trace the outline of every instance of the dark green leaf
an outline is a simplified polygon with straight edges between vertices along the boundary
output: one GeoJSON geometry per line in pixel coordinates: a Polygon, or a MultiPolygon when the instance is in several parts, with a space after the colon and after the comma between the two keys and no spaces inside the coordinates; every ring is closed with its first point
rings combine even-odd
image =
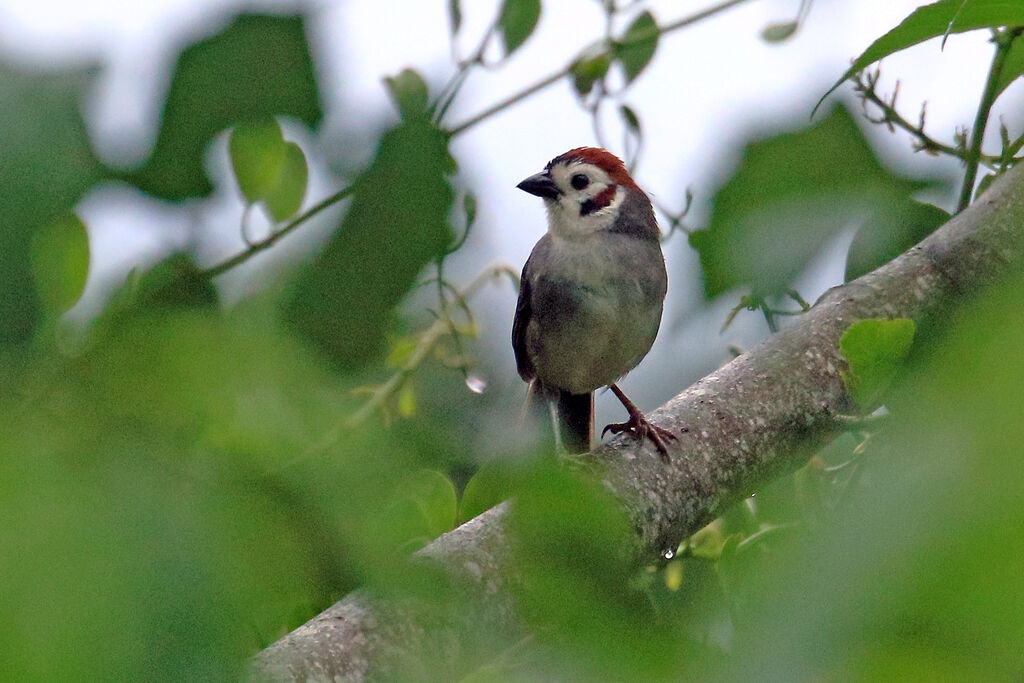
{"type": "Polygon", "coordinates": [[[431,539],[452,529],[456,523],[457,495],[454,485],[448,477],[438,471],[422,469],[411,473],[399,486],[397,490],[399,495],[414,502],[421,516],[424,527],[431,539]]]}
{"type": "Polygon", "coordinates": [[[629,130],[630,130],[637,134],[641,134],[641,125],[638,117],[633,109],[629,106],[625,104],[621,104],[619,110],[621,115],[629,130]]]}
{"type": "Polygon", "coordinates": [[[851,66],[824,95],[823,99],[851,76],[887,56],[927,40],[951,33],[959,33],[977,29],[1024,25],[1024,3],[1013,0],[941,0],[932,4],[919,7],[893,29],[875,41],[856,59],[851,66]]]}
{"type": "Polygon", "coordinates": [[[448,0],[448,13],[451,32],[454,35],[458,33],[462,24],[462,16],[460,0],[448,0]]]}
{"type": "Polygon", "coordinates": [[[427,86],[421,75],[415,69],[405,68],[398,75],[385,78],[385,83],[398,111],[402,117],[414,116],[420,114],[426,110],[429,96],[427,86]]]}
{"type": "Polygon", "coordinates": [[[504,467],[493,464],[485,464],[476,472],[466,485],[460,502],[459,521],[466,522],[507,499],[511,496],[513,486],[509,472],[504,467]]]}
{"type": "Polygon", "coordinates": [[[906,198],[880,208],[868,218],[858,231],[849,249],[846,262],[845,280],[849,281],[873,270],[896,257],[925,238],[949,219],[949,214],[933,205],[921,203],[906,198]]]}
{"type": "Polygon", "coordinates": [[[1012,83],[1018,78],[1024,76],[1024,36],[1017,36],[1014,40],[1005,58],[1002,69],[996,84],[996,97],[1000,94],[1012,83]]]}
{"type": "Polygon", "coordinates": [[[463,199],[463,208],[465,213],[467,232],[475,222],[477,214],[477,200],[475,195],[467,191],[463,199]]]}
{"type": "Polygon", "coordinates": [[[32,337],[40,316],[40,302],[31,265],[30,248],[35,231],[66,216],[89,187],[102,178],[102,169],[91,148],[80,110],[81,93],[91,84],[91,70],[36,72],[23,70],[0,62],[0,224],[0,344],[25,342],[32,337]]]}
{"type": "Polygon", "coordinates": [[[869,409],[877,405],[909,351],[915,335],[916,325],[911,319],[869,319],[858,321],[849,326],[840,338],[839,349],[850,369],[841,371],[842,378],[850,395],[861,409],[869,409]]]}
{"type": "Polygon", "coordinates": [[[764,41],[770,43],[776,43],[783,42],[793,36],[799,27],[799,23],[795,21],[774,23],[768,25],[761,31],[761,36],[764,41]]]}
{"type": "Polygon", "coordinates": [[[607,55],[601,54],[595,57],[578,61],[572,66],[573,86],[579,95],[586,95],[591,91],[595,82],[605,76],[611,63],[607,55]]]}
{"type": "Polygon", "coordinates": [[[357,178],[351,205],[339,230],[326,245],[317,259],[296,278],[285,308],[285,318],[343,367],[356,367],[381,352],[391,312],[412,285],[421,269],[442,254],[452,238],[447,216],[454,197],[446,176],[453,165],[447,149],[448,137],[423,117],[412,117],[383,135],[373,164],[357,178]]]}
{"type": "Polygon", "coordinates": [[[505,48],[505,54],[509,55],[519,48],[529,37],[533,32],[539,20],[541,9],[541,0],[504,0],[501,14],[499,20],[499,24],[505,48]]]}
{"type": "Polygon", "coordinates": [[[267,197],[270,190],[278,184],[284,160],[285,144],[280,126],[274,118],[268,118],[239,124],[232,132],[230,137],[229,148],[233,169],[240,188],[247,201],[253,204],[267,197]]]}
{"type": "Polygon", "coordinates": [[[164,106],[162,120],[153,152],[145,166],[127,177],[145,191],[160,197],[175,199],[206,195],[212,188],[202,165],[205,149],[214,136],[233,125],[278,115],[293,116],[309,126],[317,125],[322,116],[318,91],[303,22],[299,17],[255,15],[242,15],[219,34],[189,46],[179,57],[164,106]]]}
{"type": "Polygon", "coordinates": [[[983,194],[991,184],[997,176],[994,174],[986,174],[981,180],[978,184],[977,188],[975,192],[975,198],[976,198],[983,194]]]}
{"type": "Polygon", "coordinates": [[[627,83],[632,83],[648,65],[656,52],[659,40],[658,26],[654,17],[649,11],[644,11],[633,21],[620,41],[615,51],[616,57],[622,65],[627,83]]]}
{"type": "Polygon", "coordinates": [[[882,167],[847,109],[839,108],[807,129],[748,144],[738,171],[716,194],[708,228],[691,234],[690,242],[700,253],[706,296],[714,297],[736,286],[748,287],[756,297],[783,293],[808,262],[840,229],[922,188],[924,184],[894,175],[882,167]]]}
{"type": "Polygon", "coordinates": [[[88,272],[90,256],[88,238],[85,226],[77,216],[71,215],[42,228],[33,236],[30,257],[38,294],[44,311],[51,317],[67,310],[80,296],[84,288],[88,272]]]}
{"type": "Polygon", "coordinates": [[[216,306],[218,300],[216,291],[209,279],[202,276],[200,270],[191,258],[183,254],[176,254],[159,263],[148,271],[142,274],[134,285],[132,300],[134,310],[159,309],[203,308],[216,306]]]}
{"type": "Polygon", "coordinates": [[[297,213],[301,205],[306,192],[308,177],[308,169],[305,156],[300,147],[292,142],[286,142],[284,146],[284,152],[279,174],[276,185],[268,191],[266,198],[266,205],[272,217],[277,221],[283,221],[297,213]]]}

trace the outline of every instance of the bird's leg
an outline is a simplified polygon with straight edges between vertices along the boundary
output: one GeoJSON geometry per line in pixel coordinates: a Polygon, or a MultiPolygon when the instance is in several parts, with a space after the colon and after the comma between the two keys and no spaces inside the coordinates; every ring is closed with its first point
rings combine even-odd
{"type": "Polygon", "coordinates": [[[665,444],[666,439],[676,441],[677,437],[668,430],[657,426],[647,421],[642,412],[621,390],[614,382],[609,387],[626,409],[629,415],[629,421],[622,423],[615,423],[607,425],[602,431],[602,436],[609,431],[615,434],[630,431],[639,439],[648,438],[654,445],[665,462],[670,462],[667,448],[665,444]]]}

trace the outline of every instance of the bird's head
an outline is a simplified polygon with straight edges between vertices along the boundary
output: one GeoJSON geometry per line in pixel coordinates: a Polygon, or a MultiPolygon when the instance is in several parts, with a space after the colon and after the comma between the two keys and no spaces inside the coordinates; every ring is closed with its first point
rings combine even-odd
{"type": "Polygon", "coordinates": [[[602,230],[621,228],[623,232],[649,233],[658,234],[649,199],[631,178],[621,160],[602,148],[582,147],[571,150],[551,160],[543,171],[527,178],[516,186],[520,189],[543,198],[549,217],[549,230],[556,235],[568,239],[578,239],[602,230]],[[623,225],[618,220],[625,204],[636,205],[636,224],[623,225]]]}

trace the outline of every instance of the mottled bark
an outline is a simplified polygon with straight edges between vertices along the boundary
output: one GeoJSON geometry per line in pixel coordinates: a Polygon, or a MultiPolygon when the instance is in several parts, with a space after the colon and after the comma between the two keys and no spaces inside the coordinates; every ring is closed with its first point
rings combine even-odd
{"type": "MultiPolygon", "coordinates": [[[[843,330],[857,319],[907,317],[920,321],[928,315],[945,312],[966,295],[1024,262],[1024,167],[1017,167],[995,182],[980,199],[923,242],[875,271],[828,292],[793,324],[678,395],[650,416],[653,421],[680,434],[667,467],[652,446],[621,436],[587,456],[601,469],[605,486],[619,498],[635,525],[642,551],[653,555],[678,543],[732,504],[779,475],[797,468],[841,429],[836,417],[853,410],[839,374],[844,362],[836,347],[843,330]]],[[[413,626],[412,606],[370,600],[360,592],[346,598],[256,656],[253,672],[277,680],[358,680],[368,677],[386,677],[398,650],[412,652],[429,638],[436,655],[439,645],[457,637],[464,623],[514,624],[513,604],[503,588],[500,569],[509,548],[503,524],[505,503],[437,539],[418,554],[424,562],[442,567],[465,587],[474,614],[449,614],[447,621],[433,622],[431,634],[413,626]]]]}

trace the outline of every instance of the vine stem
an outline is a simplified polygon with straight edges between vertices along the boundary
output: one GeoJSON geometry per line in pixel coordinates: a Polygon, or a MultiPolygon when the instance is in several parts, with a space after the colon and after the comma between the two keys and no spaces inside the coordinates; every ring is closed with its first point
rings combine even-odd
{"type": "Polygon", "coordinates": [[[957,208],[957,213],[966,208],[970,203],[974,188],[981,155],[981,150],[984,134],[992,107],[999,93],[997,91],[999,78],[1012,43],[1020,34],[1020,30],[1015,29],[995,35],[996,48],[974,122],[966,162],[966,170],[957,208]]]}

